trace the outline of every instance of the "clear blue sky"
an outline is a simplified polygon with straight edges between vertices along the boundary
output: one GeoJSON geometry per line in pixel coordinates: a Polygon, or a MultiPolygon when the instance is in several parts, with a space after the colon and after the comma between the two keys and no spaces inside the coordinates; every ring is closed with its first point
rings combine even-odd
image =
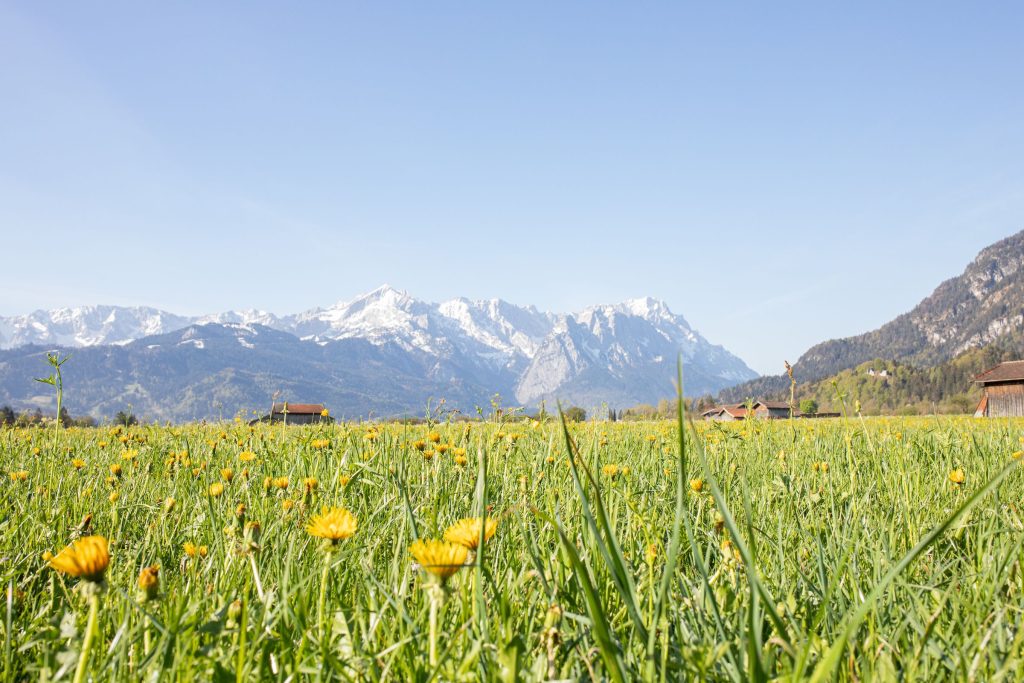
{"type": "Polygon", "coordinates": [[[84,303],[149,304],[188,314],[254,306],[283,314],[333,302],[388,282],[426,300],[499,297],[560,312],[645,294],[664,299],[710,339],[736,352],[758,371],[775,372],[818,340],[869,330],[908,309],[942,280],[959,272],[981,246],[1024,228],[1024,9],[1020,3],[619,3],[152,3],[0,2],[0,315],[84,303]]]}

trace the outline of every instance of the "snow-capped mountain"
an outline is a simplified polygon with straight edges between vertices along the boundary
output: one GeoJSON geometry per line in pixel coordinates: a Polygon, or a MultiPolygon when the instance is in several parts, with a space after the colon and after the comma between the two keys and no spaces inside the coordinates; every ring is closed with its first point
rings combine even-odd
{"type": "Polygon", "coordinates": [[[142,337],[166,332],[187,326],[193,319],[146,307],[124,307],[99,305],[57,309],[48,311],[39,310],[27,315],[11,317],[0,317],[0,349],[7,349],[32,344],[71,347],[81,347],[111,344],[125,344],[142,337]]]}
{"type": "MultiPolygon", "coordinates": [[[[12,353],[35,346],[77,348],[121,346],[132,360],[135,384],[144,379],[147,364],[161,362],[163,369],[188,349],[187,361],[202,367],[206,381],[227,366],[282,378],[340,372],[359,362],[378,369],[372,377],[361,371],[348,376],[342,390],[365,398],[381,392],[393,397],[377,407],[400,405],[403,386],[418,388],[408,396],[408,410],[420,409],[426,397],[458,397],[465,409],[497,392],[529,406],[554,398],[592,407],[603,402],[619,406],[652,401],[674,394],[675,358],[683,354],[687,394],[711,392],[757,376],[741,360],[719,346],[712,345],[662,302],[649,298],[587,308],[577,313],[557,315],[495,299],[480,301],[457,298],[438,304],[425,302],[386,285],[350,300],[282,317],[260,310],[231,311],[203,316],[180,316],[155,309],[96,306],[36,312],[25,316],[0,318],[0,348],[12,353]],[[318,370],[311,374],[302,364],[314,363],[318,370]],[[397,384],[386,388],[382,383],[394,380],[397,384]],[[287,347],[287,360],[279,351],[287,347]]],[[[4,382],[4,362],[0,358],[0,391],[4,382]]],[[[251,405],[265,403],[263,396],[252,398],[251,405]]]]}
{"type": "Polygon", "coordinates": [[[709,386],[743,382],[754,373],[743,362],[720,346],[714,346],[692,329],[682,316],[674,315],[663,302],[648,298],[630,300],[620,304],[589,307],[578,313],[559,317],[516,385],[516,398],[523,403],[532,404],[540,400],[558,398],[579,403],[600,395],[605,403],[628,405],[650,401],[652,396],[668,396],[672,394],[677,354],[682,354],[685,371],[684,381],[688,393],[703,393],[709,386]]]}

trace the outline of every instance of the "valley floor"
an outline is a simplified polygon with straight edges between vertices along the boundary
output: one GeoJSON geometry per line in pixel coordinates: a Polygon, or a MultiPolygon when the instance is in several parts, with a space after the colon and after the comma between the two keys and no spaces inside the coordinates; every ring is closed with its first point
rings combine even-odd
{"type": "Polygon", "coordinates": [[[575,423],[516,421],[424,424],[256,425],[0,430],[3,585],[3,668],[6,680],[71,678],[79,667],[95,680],[144,680],[161,671],[172,680],[352,679],[363,680],[744,680],[782,676],[850,680],[990,680],[1024,670],[1024,475],[1016,466],[1024,454],[1024,421],[936,417],[698,423],[688,428],[683,450],[676,421],[575,423]]]}

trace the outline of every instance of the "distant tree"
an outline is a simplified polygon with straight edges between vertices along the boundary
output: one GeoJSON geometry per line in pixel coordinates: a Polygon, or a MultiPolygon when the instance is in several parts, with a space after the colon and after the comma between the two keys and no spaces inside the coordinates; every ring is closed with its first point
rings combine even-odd
{"type": "Polygon", "coordinates": [[[115,415],[114,422],[123,425],[127,427],[137,425],[138,421],[136,417],[133,413],[121,410],[115,415]]]}
{"type": "Polygon", "coordinates": [[[676,410],[675,401],[670,401],[664,398],[659,400],[656,411],[658,417],[665,418],[670,417],[676,410]]]}
{"type": "Polygon", "coordinates": [[[809,415],[817,414],[819,409],[818,403],[813,399],[805,399],[800,402],[799,409],[802,414],[809,415]]]}
{"type": "Polygon", "coordinates": [[[6,426],[10,425],[14,425],[17,417],[13,409],[9,405],[0,406],[0,425],[6,426]]]}
{"type": "Polygon", "coordinates": [[[58,418],[61,426],[66,428],[72,425],[73,421],[69,412],[66,407],[62,407],[59,414],[58,418]]]}
{"type": "Polygon", "coordinates": [[[81,416],[72,420],[72,425],[79,427],[91,428],[97,426],[97,421],[93,416],[84,415],[86,416],[81,416]]]}
{"type": "Polygon", "coordinates": [[[582,422],[586,420],[586,412],[584,409],[577,406],[572,406],[564,411],[565,420],[572,422],[582,422]]]}
{"type": "Polygon", "coordinates": [[[698,398],[694,408],[696,412],[703,412],[716,406],[718,404],[711,395],[707,394],[698,398]]]}
{"type": "Polygon", "coordinates": [[[973,412],[975,402],[970,399],[966,394],[958,394],[948,398],[948,403],[950,411],[956,414],[967,414],[973,412]]]}
{"type": "Polygon", "coordinates": [[[37,408],[32,412],[25,412],[21,413],[17,416],[15,424],[19,427],[24,428],[38,425],[42,423],[43,417],[41,409],[37,408]]]}

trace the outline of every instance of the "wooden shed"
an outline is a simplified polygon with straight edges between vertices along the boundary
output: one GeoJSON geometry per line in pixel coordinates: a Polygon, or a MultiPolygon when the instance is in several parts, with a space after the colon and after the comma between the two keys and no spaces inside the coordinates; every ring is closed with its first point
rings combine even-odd
{"type": "Polygon", "coordinates": [[[974,415],[980,417],[1024,417],[1024,360],[1004,362],[976,376],[972,381],[982,386],[983,396],[974,415]]]}
{"type": "Polygon", "coordinates": [[[742,404],[734,404],[732,405],[718,406],[702,413],[702,419],[724,421],[732,421],[745,419],[747,410],[742,404]]]}

